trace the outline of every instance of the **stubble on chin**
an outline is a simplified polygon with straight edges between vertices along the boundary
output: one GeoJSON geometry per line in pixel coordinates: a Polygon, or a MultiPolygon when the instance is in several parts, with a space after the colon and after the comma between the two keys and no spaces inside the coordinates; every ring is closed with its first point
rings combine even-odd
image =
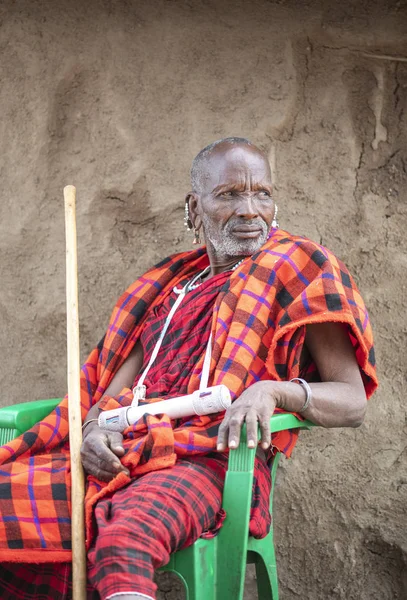
{"type": "Polygon", "coordinates": [[[225,239],[220,250],[223,250],[227,255],[232,256],[249,256],[255,254],[260,248],[266,240],[267,236],[263,240],[263,236],[259,239],[255,239],[239,240],[230,236],[224,238],[225,239]]]}
{"type": "Polygon", "coordinates": [[[250,256],[256,253],[267,240],[269,231],[265,223],[261,226],[263,231],[258,239],[239,239],[232,233],[233,224],[227,224],[223,230],[214,228],[212,223],[205,216],[203,219],[203,226],[207,243],[210,243],[217,254],[229,256],[250,256]]]}

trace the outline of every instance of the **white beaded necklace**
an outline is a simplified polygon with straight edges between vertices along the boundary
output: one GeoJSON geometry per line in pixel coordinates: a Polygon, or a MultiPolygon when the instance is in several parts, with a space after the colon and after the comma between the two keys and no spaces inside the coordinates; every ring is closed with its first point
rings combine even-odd
{"type": "MultiPolygon", "coordinates": [[[[202,280],[209,272],[211,267],[209,264],[203,271],[198,274],[189,282],[181,289],[176,286],[174,286],[173,290],[176,294],[180,294],[184,290],[187,292],[197,289],[203,282],[199,280],[202,280]]],[[[244,258],[239,261],[229,270],[232,271],[236,270],[242,263],[244,258]]]]}
{"type": "MultiPolygon", "coordinates": [[[[174,303],[166,319],[147,366],[141,375],[137,384],[133,389],[133,398],[132,405],[137,407],[139,400],[145,399],[147,390],[144,381],[148,372],[157,356],[163,340],[175,312],[185,296],[189,291],[197,288],[201,283],[194,283],[208,274],[211,268],[209,264],[204,270],[193,277],[189,283],[188,281],[182,289],[180,289],[175,286],[173,290],[178,296],[177,300],[174,303]]],[[[205,356],[205,364],[206,382],[205,387],[207,384],[207,379],[209,372],[209,368],[211,348],[211,336],[208,342],[206,355],[205,356]]],[[[242,259],[229,270],[234,271],[242,263],[244,259],[242,259]]]]}

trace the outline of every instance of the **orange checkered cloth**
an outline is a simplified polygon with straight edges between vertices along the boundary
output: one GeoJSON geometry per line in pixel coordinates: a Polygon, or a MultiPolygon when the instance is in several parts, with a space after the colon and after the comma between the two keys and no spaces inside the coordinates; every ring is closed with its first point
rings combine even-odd
{"type": "MultiPolygon", "coordinates": [[[[369,398],[377,386],[372,334],[367,311],[353,280],[343,263],[324,248],[305,238],[292,236],[281,230],[273,230],[269,239],[259,252],[245,260],[232,274],[220,291],[215,304],[212,323],[213,348],[209,384],[226,384],[234,400],[249,386],[262,379],[287,380],[299,375],[300,357],[304,342],[306,324],[330,322],[346,323],[369,398]]],[[[71,560],[70,513],[70,468],[68,438],[67,397],[49,416],[19,438],[0,448],[0,561],[39,562],[64,562],[71,560]]],[[[101,399],[114,375],[126,359],[138,338],[148,313],[162,302],[174,286],[209,265],[204,247],[195,251],[173,255],[154,267],[129,287],[116,304],[105,336],[99,346],[93,350],[81,371],[81,402],[83,420],[91,407],[101,399]]],[[[178,456],[210,453],[216,448],[217,427],[223,414],[192,418],[175,429],[167,416],[146,416],[125,432],[125,455],[122,460],[134,478],[149,471],[174,465],[178,456]]],[[[92,512],[95,502],[127,484],[129,480],[122,472],[107,485],[89,477],[85,504],[88,548],[92,540],[92,512]]],[[[296,441],[297,432],[281,432],[273,436],[273,446],[289,455],[296,441]]],[[[131,391],[126,389],[115,399],[104,397],[105,409],[131,402],[131,391]]],[[[189,392],[198,389],[204,351],[189,382],[189,392]]]]}

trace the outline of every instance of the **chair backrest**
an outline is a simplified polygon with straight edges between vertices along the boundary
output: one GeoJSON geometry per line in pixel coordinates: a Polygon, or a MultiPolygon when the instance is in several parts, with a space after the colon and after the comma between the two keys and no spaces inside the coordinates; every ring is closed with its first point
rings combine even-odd
{"type": "Polygon", "coordinates": [[[45,418],[61,401],[61,398],[53,398],[51,399],[22,403],[10,406],[4,407],[0,409],[0,445],[4,445],[20,435],[32,427],[38,422],[45,418]]]}

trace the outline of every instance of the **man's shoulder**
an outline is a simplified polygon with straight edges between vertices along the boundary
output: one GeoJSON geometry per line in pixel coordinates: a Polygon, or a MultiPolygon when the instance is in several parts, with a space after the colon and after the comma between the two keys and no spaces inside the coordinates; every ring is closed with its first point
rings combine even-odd
{"type": "Polygon", "coordinates": [[[185,251],[172,254],[162,259],[148,270],[149,271],[157,269],[165,269],[169,268],[173,265],[182,263],[184,264],[197,257],[197,250],[192,250],[190,251],[185,251]]]}
{"type": "Polygon", "coordinates": [[[161,260],[146,271],[141,273],[126,289],[119,299],[119,304],[125,296],[143,293],[149,288],[160,289],[170,284],[172,280],[176,281],[182,274],[190,269],[197,261],[201,261],[203,256],[206,255],[206,249],[202,247],[196,250],[187,251],[175,253],[168,256],[161,260]]]}
{"type": "Polygon", "coordinates": [[[304,247],[312,247],[316,249],[324,249],[324,247],[316,242],[305,236],[301,236],[293,234],[287,231],[282,229],[278,229],[273,231],[266,243],[263,247],[270,247],[274,245],[294,245],[304,247]]]}
{"type": "Polygon", "coordinates": [[[301,253],[313,258],[318,263],[322,266],[327,261],[338,260],[332,252],[324,246],[307,237],[292,234],[284,230],[280,229],[273,232],[262,249],[267,253],[279,253],[282,257],[285,255],[289,258],[295,260],[296,249],[301,253]]]}

